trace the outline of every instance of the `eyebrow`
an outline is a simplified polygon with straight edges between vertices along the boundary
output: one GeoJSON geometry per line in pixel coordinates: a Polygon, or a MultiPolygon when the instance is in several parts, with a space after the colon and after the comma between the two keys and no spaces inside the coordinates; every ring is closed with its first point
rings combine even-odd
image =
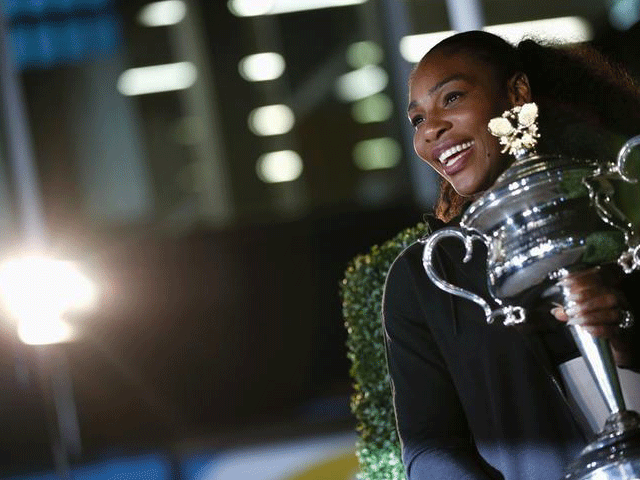
{"type": "MultiPolygon", "coordinates": [[[[440,89],[448,83],[453,81],[460,80],[469,80],[469,76],[459,73],[457,73],[445,78],[429,89],[428,92],[429,95],[433,95],[436,91],[440,89]]],[[[411,101],[408,106],[407,110],[408,112],[417,107],[418,103],[417,101],[411,101]]]]}

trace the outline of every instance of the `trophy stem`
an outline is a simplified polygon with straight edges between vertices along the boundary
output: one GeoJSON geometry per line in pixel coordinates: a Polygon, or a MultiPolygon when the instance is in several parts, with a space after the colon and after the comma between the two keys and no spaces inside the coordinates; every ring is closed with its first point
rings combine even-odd
{"type": "Polygon", "coordinates": [[[580,313],[574,313],[575,307],[579,305],[582,292],[601,286],[599,267],[584,270],[571,272],[562,272],[558,285],[561,287],[564,300],[565,311],[569,310],[569,327],[574,339],[601,394],[609,411],[604,427],[569,466],[564,480],[636,480],[640,478],[640,415],[633,411],[627,411],[610,342],[605,338],[593,336],[585,327],[578,325],[580,313]]]}
{"type": "MultiPolygon", "coordinates": [[[[572,322],[576,317],[569,317],[569,324],[570,331],[604,400],[611,416],[627,409],[626,407],[609,339],[594,336],[583,327],[572,322]]],[[[581,285],[592,281],[599,282],[599,271],[597,267],[592,269],[569,273],[559,281],[564,296],[565,310],[575,304],[573,299],[581,285]],[[588,277],[596,277],[595,280],[588,277]]]]}
{"type": "Polygon", "coordinates": [[[611,415],[627,409],[626,408],[613,355],[608,340],[600,337],[595,337],[588,332],[582,327],[578,325],[570,325],[570,330],[576,343],[599,390],[611,415]]]}

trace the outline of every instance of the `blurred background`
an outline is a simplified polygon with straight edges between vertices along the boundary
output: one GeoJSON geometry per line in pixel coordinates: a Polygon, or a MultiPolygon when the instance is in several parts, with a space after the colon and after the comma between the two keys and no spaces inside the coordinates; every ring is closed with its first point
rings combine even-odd
{"type": "MultiPolygon", "coordinates": [[[[92,284],[93,308],[65,314],[66,336],[35,340],[7,313],[0,324],[0,455],[2,478],[297,479],[351,479],[356,469],[354,420],[349,411],[350,382],[338,286],[349,259],[420,221],[433,204],[437,189],[434,177],[411,150],[411,130],[405,114],[407,77],[415,61],[447,31],[487,27],[512,40],[529,32],[563,41],[590,41],[637,76],[640,72],[640,0],[325,0],[2,0],[0,156],[0,260],[11,260],[27,246],[73,263],[92,284]]],[[[29,274],[21,291],[36,290],[36,274],[29,274]]],[[[46,300],[30,296],[26,308],[40,307],[46,300]]]]}

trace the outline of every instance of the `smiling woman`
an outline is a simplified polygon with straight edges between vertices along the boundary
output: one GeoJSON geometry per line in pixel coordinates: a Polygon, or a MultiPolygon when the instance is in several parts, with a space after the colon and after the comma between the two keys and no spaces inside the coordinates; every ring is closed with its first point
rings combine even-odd
{"type": "MultiPolygon", "coordinates": [[[[409,118],[415,129],[414,147],[419,156],[427,162],[463,196],[472,196],[490,186],[505,166],[505,160],[501,155],[497,139],[488,132],[487,125],[490,119],[497,116],[509,106],[509,100],[496,83],[491,72],[479,66],[479,61],[461,55],[451,56],[436,52],[422,62],[413,74],[410,90],[409,118]]],[[[524,84],[527,97],[518,98],[520,102],[528,101],[529,94],[528,85],[524,84]]]]}
{"type": "MultiPolygon", "coordinates": [[[[488,120],[514,105],[520,105],[532,99],[541,106],[540,129],[542,134],[538,149],[541,153],[560,153],[570,157],[612,159],[626,138],[640,132],[640,98],[634,80],[621,68],[608,62],[599,52],[586,46],[558,47],[540,45],[528,39],[514,47],[497,36],[483,32],[469,32],[447,38],[425,55],[411,74],[410,89],[409,118],[415,129],[414,146],[419,156],[431,165],[447,180],[444,163],[439,158],[434,159],[426,149],[447,139],[461,129],[479,128],[478,134],[488,155],[494,155],[489,144],[497,145],[497,140],[489,135],[486,127],[488,120]],[[436,120],[443,114],[450,124],[439,123],[438,142],[418,141],[419,135],[424,131],[423,120],[436,120]],[[426,112],[427,100],[434,102],[436,93],[440,94],[438,109],[426,112]],[[471,127],[461,116],[466,111],[478,125],[471,127]]],[[[435,214],[445,222],[460,214],[462,205],[473,199],[474,193],[456,189],[456,181],[442,181],[440,198],[435,214]]],[[[493,156],[484,159],[500,172],[508,165],[493,156]]],[[[495,179],[496,171],[491,171],[487,184],[480,183],[480,189],[486,189],[495,179]]],[[[452,158],[445,157],[447,170],[453,166],[452,158]]]]}
{"type": "MultiPolygon", "coordinates": [[[[382,308],[387,358],[404,464],[409,480],[463,478],[535,479],[561,478],[565,466],[576,456],[591,434],[566,393],[558,367],[579,355],[565,325],[565,313],[543,304],[527,332],[486,324],[482,311],[469,301],[441,292],[427,277],[422,265],[422,245],[416,242],[401,253],[388,272],[382,308]]],[[[516,47],[489,33],[468,32],[447,38],[423,56],[410,77],[408,117],[414,128],[414,151],[442,177],[441,196],[432,228],[454,223],[466,204],[488,189],[511,162],[496,138],[488,132],[488,122],[510,108],[534,101],[540,108],[540,153],[557,153],[570,157],[609,160],[628,136],[640,133],[640,94],[625,73],[609,65],[599,54],[585,48],[559,49],[525,41],[516,47]]],[[[637,329],[620,329],[621,311],[628,303],[616,281],[601,276],[582,288],[575,305],[583,313],[584,326],[611,340],[619,367],[639,369],[640,336],[637,329]]],[[[463,247],[456,242],[443,241],[434,256],[439,271],[451,283],[487,298],[486,251],[463,264],[463,247]]]]}

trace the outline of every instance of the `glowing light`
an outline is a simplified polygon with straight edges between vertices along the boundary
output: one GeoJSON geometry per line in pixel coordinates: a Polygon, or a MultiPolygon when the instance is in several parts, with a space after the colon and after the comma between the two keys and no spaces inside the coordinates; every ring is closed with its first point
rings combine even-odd
{"type": "Polygon", "coordinates": [[[619,30],[627,30],[640,20],[640,1],[636,0],[618,0],[610,7],[609,14],[609,19],[612,26],[619,30]]]}
{"type": "Polygon", "coordinates": [[[399,49],[401,54],[404,59],[412,63],[416,63],[435,45],[446,38],[456,33],[455,31],[444,31],[440,32],[411,35],[401,38],[399,49]]]}
{"type": "Polygon", "coordinates": [[[96,300],[96,287],[73,263],[37,255],[29,255],[11,259],[0,265],[0,300],[7,315],[17,321],[19,338],[24,342],[31,344],[47,344],[69,340],[73,333],[71,327],[63,321],[64,314],[72,310],[82,310],[90,308],[96,300]]]}
{"type": "Polygon", "coordinates": [[[368,123],[381,122],[389,119],[393,112],[393,102],[388,96],[382,93],[380,93],[365,98],[353,103],[351,110],[351,113],[354,120],[359,123],[368,123]]]}
{"type": "Polygon", "coordinates": [[[293,112],[288,106],[281,104],[258,107],[250,113],[248,121],[249,127],[255,135],[267,136],[284,134],[292,129],[295,122],[295,117],[293,112]]]}
{"type": "Polygon", "coordinates": [[[124,95],[131,96],[162,92],[180,90],[188,88],[194,84],[197,78],[197,69],[191,62],[179,62],[177,63],[134,68],[127,70],[121,74],[117,82],[117,90],[124,95]]]}
{"type": "Polygon", "coordinates": [[[262,155],[258,160],[256,167],[257,174],[261,180],[267,183],[279,183],[293,181],[300,177],[303,170],[303,163],[301,158],[297,152],[290,150],[284,150],[269,153],[262,155]]]}
{"type": "Polygon", "coordinates": [[[385,137],[383,138],[371,139],[359,142],[355,145],[353,153],[354,161],[357,167],[362,170],[371,170],[392,168],[398,165],[403,151],[397,141],[391,138],[385,137]]]}
{"type": "Polygon", "coordinates": [[[36,319],[23,319],[18,321],[18,326],[17,330],[19,339],[25,344],[34,345],[45,345],[66,342],[73,338],[74,332],[71,326],[63,321],[59,318],[55,317],[47,318],[41,317],[36,319]]]}
{"type": "Polygon", "coordinates": [[[273,52],[265,52],[247,56],[242,59],[239,64],[239,71],[242,77],[249,81],[265,81],[277,79],[281,76],[285,69],[285,61],[281,54],[273,52]]]}
{"type": "MultiPolygon", "coordinates": [[[[552,41],[558,43],[570,43],[587,41],[593,38],[593,31],[588,21],[580,17],[560,17],[555,18],[524,22],[487,26],[483,30],[493,33],[514,44],[525,38],[530,38],[545,41],[552,41]]],[[[444,31],[407,36],[402,39],[399,46],[400,53],[404,59],[412,63],[417,63],[425,53],[442,40],[456,33],[455,31],[444,31]]]]}
{"type": "Polygon", "coordinates": [[[370,65],[343,75],[336,80],[336,93],[341,100],[348,102],[359,100],[371,96],[384,90],[388,83],[388,75],[384,69],[378,66],[370,65]]]}
{"type": "Polygon", "coordinates": [[[141,9],[138,16],[138,20],[141,24],[149,27],[166,26],[177,24],[185,17],[187,9],[186,4],[181,0],[164,0],[148,4],[141,9]]]}
{"type": "Polygon", "coordinates": [[[592,29],[588,21],[579,17],[561,17],[541,20],[508,24],[498,25],[485,27],[484,30],[497,35],[514,44],[519,42],[524,38],[529,38],[546,41],[551,41],[559,43],[573,43],[587,41],[591,39],[593,35],[592,29]]]}
{"type": "Polygon", "coordinates": [[[382,60],[384,55],[382,48],[377,44],[371,41],[362,41],[351,44],[346,51],[346,59],[348,64],[355,69],[361,68],[367,65],[379,64],[382,60]]]}
{"type": "Polygon", "coordinates": [[[364,3],[368,0],[230,0],[228,3],[229,10],[236,16],[243,17],[278,14],[300,11],[355,5],[364,3]]]}

